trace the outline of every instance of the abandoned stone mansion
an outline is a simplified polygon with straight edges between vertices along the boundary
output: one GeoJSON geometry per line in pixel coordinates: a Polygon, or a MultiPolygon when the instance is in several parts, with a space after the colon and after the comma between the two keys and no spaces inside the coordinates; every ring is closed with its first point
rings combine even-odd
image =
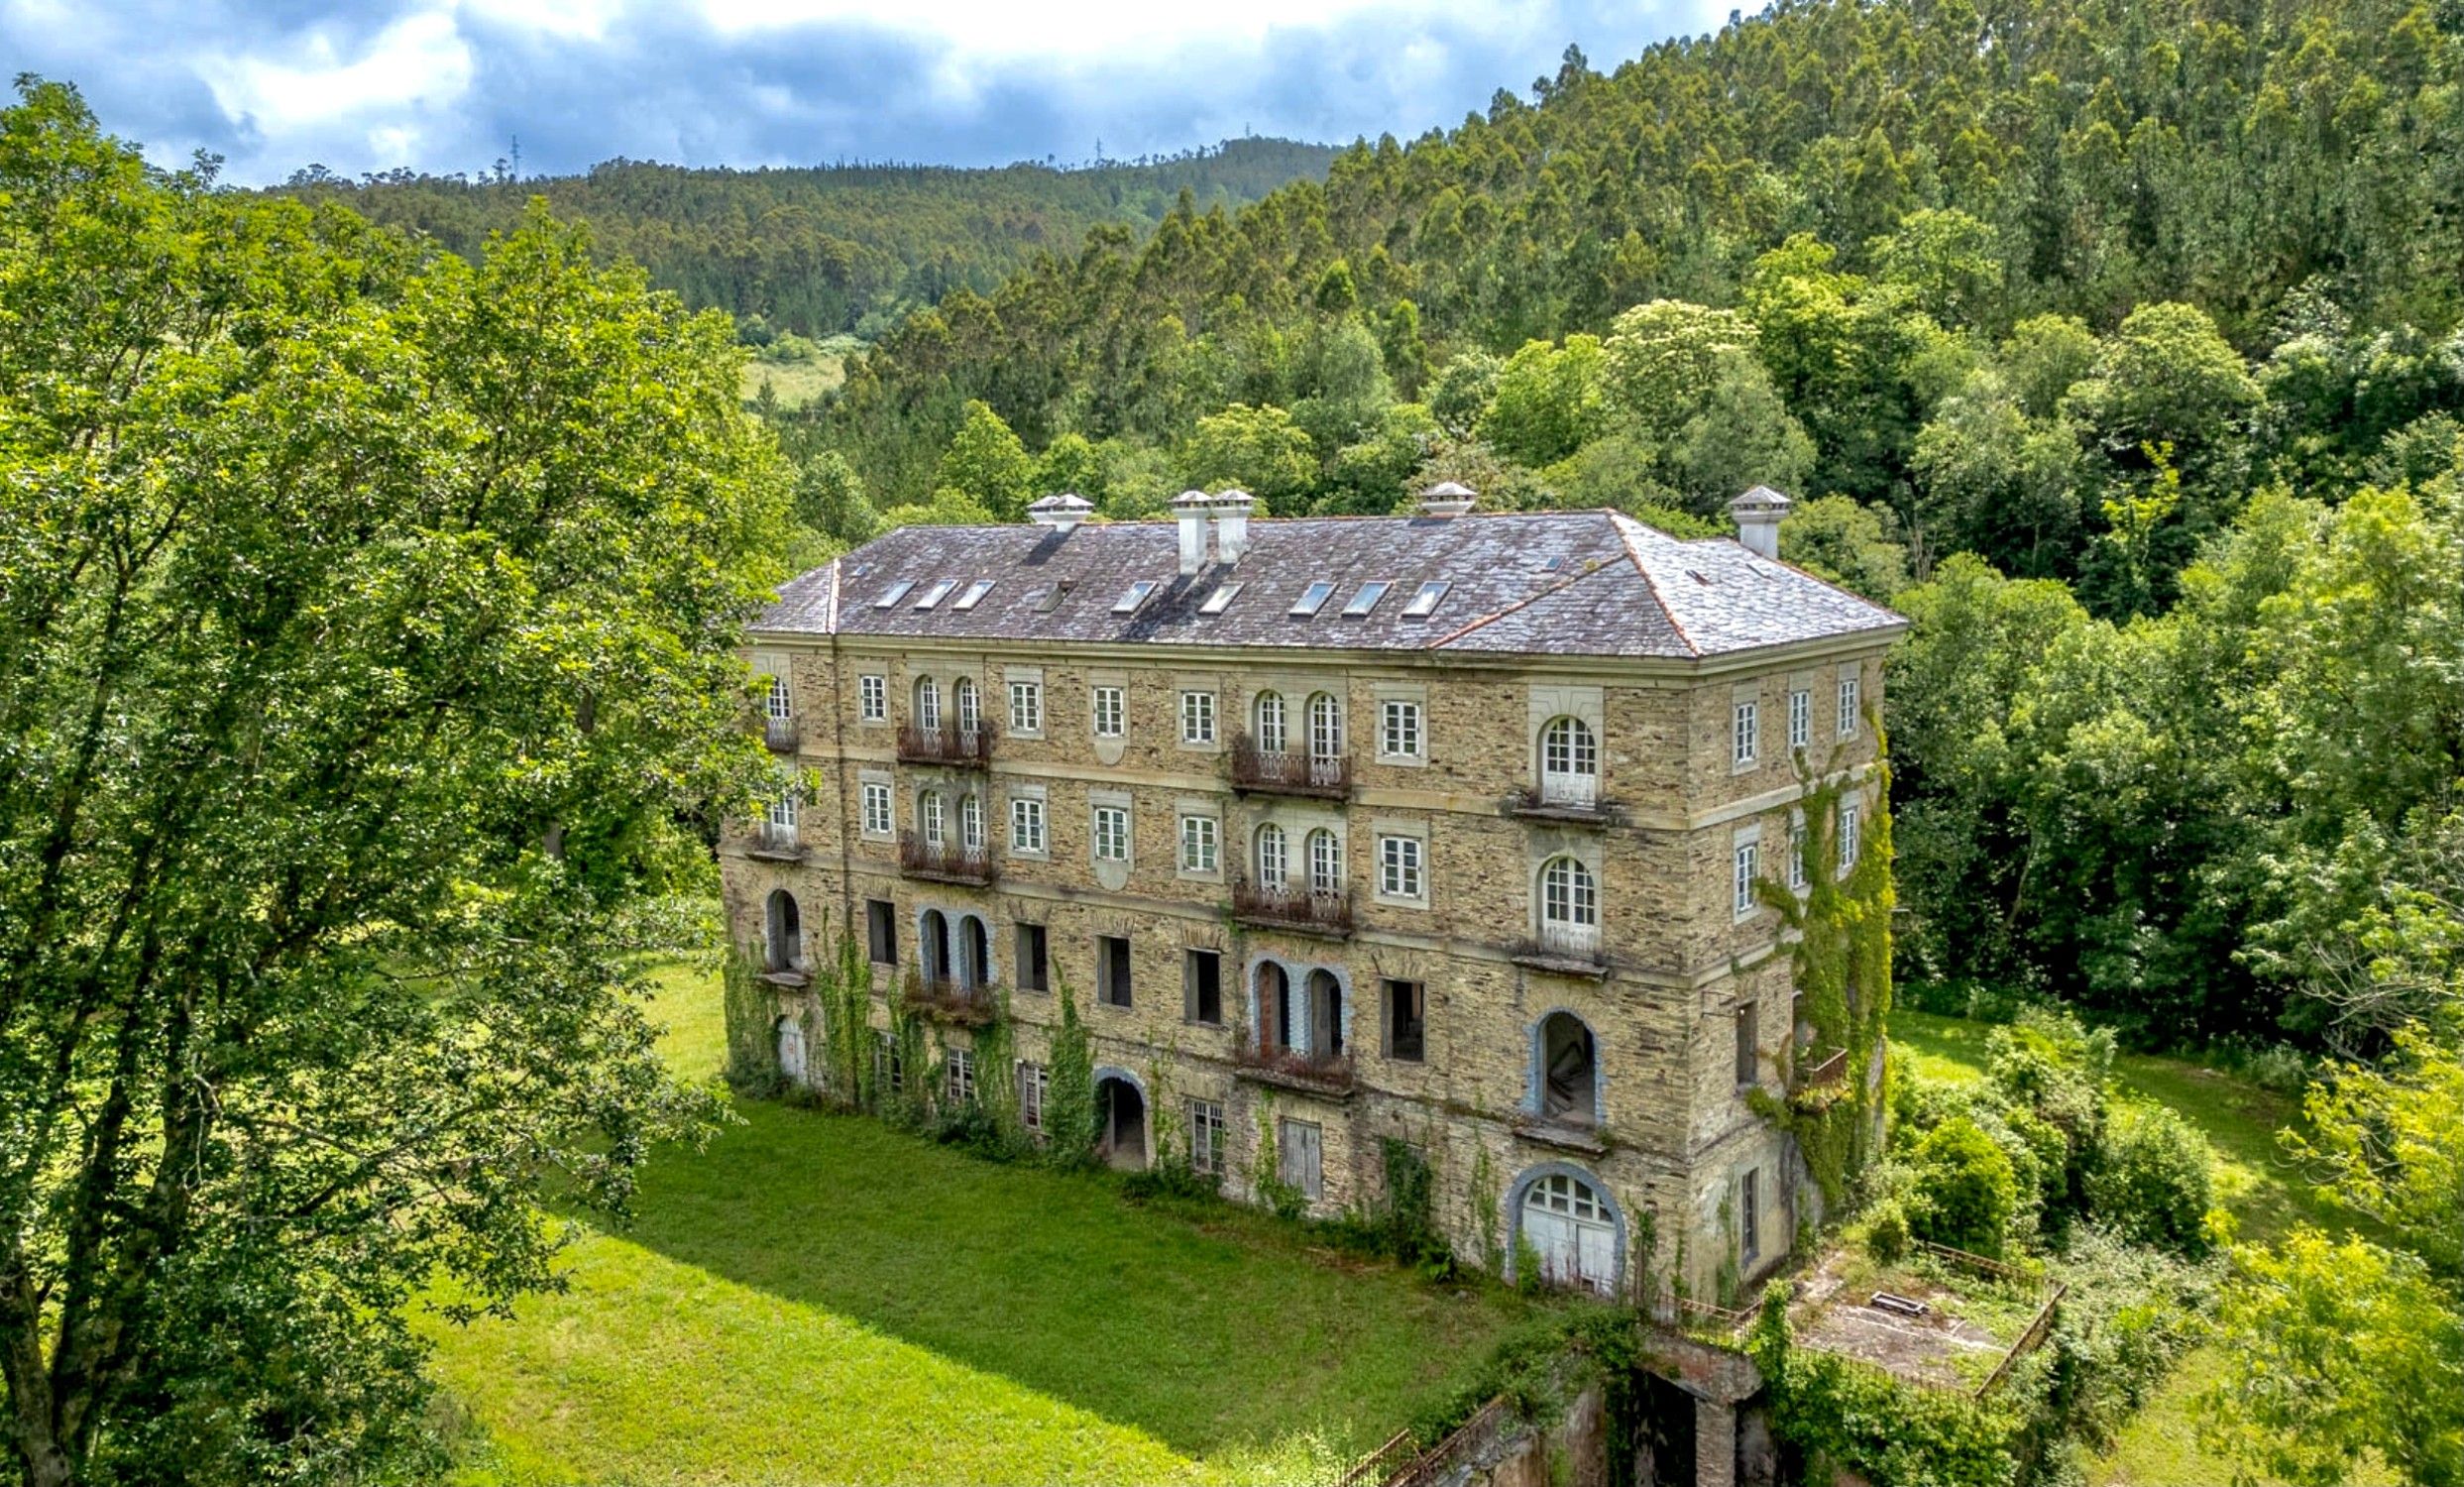
{"type": "MultiPolygon", "coordinates": [[[[1838,856],[1852,858],[1877,781],[1871,725],[1898,617],[1775,559],[1783,497],[1758,489],[1736,502],[1738,539],[1679,540],[1611,511],[1481,514],[1468,491],[1440,486],[1411,517],[1262,519],[1240,492],[1179,497],[1174,521],[1096,524],[1078,497],[1046,498],[1028,525],[901,528],[788,584],[752,632],[771,744],[806,782],[722,847],[728,921],[791,1007],[843,925],[873,963],[875,1027],[903,993],[941,1011],[942,1099],[1011,1079],[1030,1129],[1043,1117],[1048,1040],[1065,981],[1091,1034],[1104,1142],[1118,1165],[1149,1161],[1161,1113],[1199,1169],[1241,1198],[1278,1176],[1322,1214],[1376,1201],[1388,1137],[1412,1144],[1433,1171],[1436,1218],[1463,1257],[1543,1266],[1553,1279],[1631,1297],[1645,1268],[1707,1296],[1726,1267],[1747,1282],[1785,1257],[1810,1195],[1801,1159],[1747,1095],[1844,1075],[1794,1014],[1788,944],[1756,882],[1797,880],[1808,781],[1837,781],[1838,856]],[[1015,1068],[976,1067],[965,1009],[1006,996],[1015,1068]]],[[[801,1018],[780,1026],[784,1071],[805,1070],[801,1018]]]]}

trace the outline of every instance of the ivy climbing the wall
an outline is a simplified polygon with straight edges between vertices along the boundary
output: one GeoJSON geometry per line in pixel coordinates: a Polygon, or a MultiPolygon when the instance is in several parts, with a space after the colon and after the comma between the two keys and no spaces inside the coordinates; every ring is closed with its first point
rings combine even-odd
{"type": "Polygon", "coordinates": [[[1790,1094],[1783,1100],[1754,1090],[1752,1107],[1795,1137],[1827,1204],[1836,1210],[1848,1202],[1857,1179],[1879,1151],[1886,1087],[1881,1051],[1893,990],[1891,921],[1895,901],[1887,744],[1878,716],[1869,707],[1865,718],[1876,742],[1875,788],[1870,798],[1854,796],[1861,812],[1853,861],[1840,872],[1840,807],[1850,798],[1853,782],[1841,777],[1839,752],[1819,773],[1799,757],[1804,830],[1797,863],[1807,889],[1794,891],[1784,881],[1766,878],[1757,884],[1758,895],[1795,937],[1792,962],[1799,1019],[1813,1031],[1810,1046],[1788,1042],[1790,1094]],[[1802,1083],[1802,1075],[1837,1055],[1845,1055],[1842,1075],[1817,1085],[1802,1083]]]}
{"type": "Polygon", "coordinates": [[[781,1010],[777,990],[754,975],[751,960],[740,947],[730,946],[724,954],[722,966],[723,1009],[727,1041],[726,1081],[735,1091],[760,1098],[777,1094],[782,1087],[775,1028],[781,1010]]]}
{"type": "Polygon", "coordinates": [[[1056,974],[1055,981],[1062,1015],[1050,1043],[1049,1081],[1044,1115],[1048,1159],[1061,1166],[1084,1166],[1093,1162],[1096,1130],[1091,1045],[1066,979],[1056,974]]]}

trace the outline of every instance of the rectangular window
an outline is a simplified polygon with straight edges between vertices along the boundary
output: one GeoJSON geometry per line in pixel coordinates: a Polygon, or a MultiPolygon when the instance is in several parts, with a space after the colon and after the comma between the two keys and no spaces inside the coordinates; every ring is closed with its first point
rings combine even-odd
{"type": "Polygon", "coordinates": [[[1368,616],[1393,586],[1390,581],[1371,581],[1363,584],[1341,613],[1348,618],[1358,618],[1368,616]]]}
{"type": "Polygon", "coordinates": [[[1797,689],[1789,693],[1788,742],[1790,748],[1804,748],[1810,746],[1811,725],[1811,690],[1797,689]]]}
{"type": "Polygon", "coordinates": [[[932,584],[915,603],[913,608],[920,611],[931,610],[937,607],[940,603],[955,586],[955,580],[941,580],[932,584]]]}
{"type": "Polygon", "coordinates": [[[1789,887],[1794,891],[1803,892],[1808,885],[1804,860],[1807,829],[1801,818],[1792,823],[1790,837],[1787,875],[1789,887]]]}
{"type": "Polygon", "coordinates": [[[1022,796],[1011,798],[1011,846],[1014,853],[1029,855],[1043,855],[1047,850],[1045,801],[1039,798],[1022,796]]]}
{"type": "Polygon", "coordinates": [[[1213,1176],[1223,1172],[1225,1121],[1222,1105],[1217,1101],[1193,1098],[1188,1101],[1191,1168],[1198,1173],[1213,1176]]]}
{"type": "Polygon", "coordinates": [[[859,677],[860,720],[864,722],[882,722],[887,720],[886,678],[882,675],[867,674],[859,677]]]}
{"type": "Polygon", "coordinates": [[[1279,1178],[1288,1186],[1297,1190],[1311,1202],[1322,1198],[1321,1127],[1315,1122],[1285,1118],[1279,1121],[1279,1178]]]}
{"type": "Polygon", "coordinates": [[[1184,744],[1211,745],[1216,742],[1216,699],[1214,693],[1202,691],[1183,691],[1180,696],[1181,741],[1184,744]]]}
{"type": "Polygon", "coordinates": [[[1424,618],[1432,614],[1445,595],[1450,585],[1447,581],[1430,581],[1421,584],[1402,612],[1404,618],[1424,618]]]}
{"type": "Polygon", "coordinates": [[[1213,816],[1183,815],[1180,819],[1181,871],[1212,874],[1219,869],[1219,823],[1213,816]]]}
{"type": "Polygon", "coordinates": [[[951,1103],[970,1103],[976,1097],[972,1050],[952,1047],[945,1052],[945,1096],[951,1103]]]}
{"type": "Polygon", "coordinates": [[[1380,895],[1387,898],[1419,901],[1424,897],[1424,843],[1417,838],[1401,836],[1382,836],[1379,840],[1380,895]]]}
{"type": "Polygon", "coordinates": [[[1310,583],[1288,613],[1294,617],[1313,617],[1332,594],[1335,586],[1331,582],[1319,581],[1310,583]]]}
{"type": "Polygon", "coordinates": [[[1112,608],[1113,614],[1128,614],[1136,612],[1159,586],[1158,580],[1139,580],[1132,583],[1112,608]]]}
{"type": "Polygon", "coordinates": [[[898,957],[895,905],[889,901],[868,898],[866,902],[866,916],[869,960],[876,965],[895,966],[898,957]]]}
{"type": "Polygon", "coordinates": [[[1127,809],[1115,806],[1096,806],[1093,811],[1093,856],[1097,860],[1128,861],[1130,853],[1129,814],[1127,809]]]}
{"type": "Polygon", "coordinates": [[[1042,924],[1020,923],[1015,926],[1017,985],[1021,991],[1045,992],[1050,990],[1048,929],[1042,924]]]}
{"type": "Polygon", "coordinates": [[[1099,999],[1107,1005],[1124,1008],[1132,1006],[1132,976],[1131,944],[1127,937],[1097,936],[1099,999]]]}
{"type": "Polygon", "coordinates": [[[1030,1063],[1021,1063],[1018,1070],[1021,1124],[1031,1132],[1041,1134],[1044,1129],[1044,1108],[1049,1089],[1049,1071],[1046,1066],[1030,1063]]]}
{"type": "Polygon", "coordinates": [[[1756,761],[1758,753],[1758,702],[1737,702],[1734,708],[1733,737],[1733,765],[1739,769],[1752,766],[1756,761]]]}
{"type": "Polygon", "coordinates": [[[1754,885],[1758,875],[1758,842],[1748,842],[1736,845],[1734,866],[1734,915],[1740,919],[1752,913],[1756,906],[1754,885]]]}
{"type": "Polygon", "coordinates": [[[902,580],[894,583],[874,601],[874,608],[879,609],[889,609],[895,607],[914,587],[914,580],[902,580]]]}
{"type": "Polygon", "coordinates": [[[1740,1088],[1758,1083],[1758,1009],[1754,1002],[1749,1001],[1736,1013],[1735,1056],[1735,1082],[1740,1088]]]}
{"type": "Polygon", "coordinates": [[[1859,820],[1860,810],[1859,803],[1852,801],[1843,801],[1839,808],[1839,869],[1844,874],[1853,868],[1858,853],[1859,820]]]}
{"type": "Polygon", "coordinates": [[[1117,739],[1125,736],[1124,690],[1117,686],[1097,686],[1092,689],[1092,704],[1094,736],[1101,739],[1117,739]]]}
{"type": "Polygon", "coordinates": [[[1425,1035],[1425,989],[1420,981],[1386,979],[1382,984],[1386,1008],[1387,1058],[1404,1062],[1421,1062],[1424,1057],[1425,1035]]]}
{"type": "Polygon", "coordinates": [[[1036,735],[1042,732],[1042,707],[1041,684],[1033,681],[1011,681],[1009,685],[1009,728],[1014,735],[1036,735]]]}
{"type": "Polygon", "coordinates": [[[1214,616],[1222,614],[1244,586],[1240,581],[1220,585],[1201,605],[1200,614],[1206,616],[1214,616]]]}
{"type": "Polygon", "coordinates": [[[924,841],[935,848],[943,845],[945,838],[944,810],[942,797],[939,792],[927,790],[921,794],[918,801],[919,824],[924,841]]]}
{"type": "Polygon", "coordinates": [[[1420,704],[1412,701],[1387,700],[1382,704],[1381,719],[1380,753],[1386,757],[1418,759],[1422,756],[1422,712],[1420,704]]]}
{"type": "Polygon", "coordinates": [[[1843,739],[1854,738],[1858,732],[1861,684],[1858,675],[1843,675],[1838,681],[1838,736],[1843,739]]]}
{"type": "Polygon", "coordinates": [[[876,1032],[874,1067],[876,1089],[895,1095],[903,1090],[903,1061],[897,1042],[888,1031],[876,1032]]]}
{"type": "Polygon", "coordinates": [[[1759,1254],[1760,1201],[1759,1168],[1749,1168],[1743,1173],[1740,1183],[1738,1211],[1740,1260],[1747,1262],[1757,1259],[1759,1254]]]}
{"type": "Polygon", "coordinates": [[[767,677],[764,695],[764,714],[767,719],[784,721],[793,718],[792,698],[787,677],[773,674],[767,677]]]}
{"type": "Polygon", "coordinates": [[[1221,959],[1218,953],[1210,950],[1190,949],[1184,952],[1184,1016],[1189,1022],[1218,1027],[1222,1023],[1221,959]]]}
{"type": "Polygon", "coordinates": [[[883,781],[865,781],[862,785],[862,830],[868,836],[889,836],[894,828],[891,786],[883,781]]]}
{"type": "Polygon", "coordinates": [[[988,579],[980,579],[972,582],[953,605],[954,610],[969,611],[977,606],[993,586],[995,581],[988,579]]]}

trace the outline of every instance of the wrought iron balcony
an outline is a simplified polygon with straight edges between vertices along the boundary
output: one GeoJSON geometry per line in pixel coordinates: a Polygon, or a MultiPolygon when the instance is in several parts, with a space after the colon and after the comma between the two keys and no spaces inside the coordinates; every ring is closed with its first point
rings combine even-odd
{"type": "Polygon", "coordinates": [[[900,762],[976,768],[988,766],[996,734],[988,722],[968,728],[949,723],[933,729],[911,724],[899,728],[896,750],[900,762]]]}
{"type": "Polygon", "coordinates": [[[1544,923],[1537,934],[1512,948],[1512,955],[1516,962],[1539,970],[1596,977],[1607,974],[1608,959],[1598,926],[1544,923]]]}
{"type": "Polygon", "coordinates": [[[764,715],[764,737],[767,747],[773,752],[788,754],[796,752],[800,744],[800,732],[798,720],[792,716],[782,717],[764,715]]]}
{"type": "Polygon", "coordinates": [[[1793,1089],[1800,1092],[1820,1090],[1842,1086],[1846,1084],[1848,1051],[1843,1048],[1834,1050],[1819,1059],[1800,1060],[1793,1081],[1793,1089]]]}
{"type": "Polygon", "coordinates": [[[1236,790],[1340,800],[1349,798],[1352,788],[1351,762],[1348,755],[1321,755],[1291,751],[1260,749],[1251,735],[1235,735],[1228,757],[1229,779],[1236,790]]]}
{"type": "Polygon", "coordinates": [[[1350,891],[1319,892],[1296,888],[1268,886],[1240,876],[1232,884],[1233,917],[1248,924],[1338,938],[1350,937],[1355,926],[1350,891]]]}
{"type": "Polygon", "coordinates": [[[1622,824],[1625,818],[1624,806],[1600,795],[1598,775],[1547,775],[1538,785],[1521,788],[1507,797],[1505,808],[1509,814],[1534,820],[1578,825],[1609,826],[1622,824]]]}
{"type": "Polygon", "coordinates": [[[1325,1096],[1347,1097],[1355,1087],[1355,1067],[1349,1055],[1313,1055],[1290,1049],[1267,1049],[1245,1039],[1236,1043],[1233,1056],[1236,1074],[1249,1081],[1325,1096]]]}
{"type": "Polygon", "coordinates": [[[911,977],[902,989],[902,1002],[908,1010],[940,1022],[973,1027],[988,1026],[997,1016],[997,1005],[992,988],[982,985],[968,985],[950,979],[927,980],[911,977]]]}
{"type": "Polygon", "coordinates": [[[899,844],[899,867],[905,876],[935,881],[977,886],[990,885],[998,875],[989,848],[982,845],[969,846],[927,842],[913,833],[901,833],[899,844]]]}

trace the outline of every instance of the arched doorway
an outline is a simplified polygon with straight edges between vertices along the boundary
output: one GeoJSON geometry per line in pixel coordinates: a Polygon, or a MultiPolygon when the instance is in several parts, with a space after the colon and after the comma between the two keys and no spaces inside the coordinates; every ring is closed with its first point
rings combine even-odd
{"type": "Polygon", "coordinates": [[[1147,1116],[1145,1095],[1133,1081],[1122,1075],[1100,1075],[1096,1087],[1100,1154],[1109,1165],[1122,1170],[1144,1170],[1148,1165],[1147,1116]]]}
{"type": "Polygon", "coordinates": [[[807,1051],[804,1030],[800,1020],[791,1014],[778,1019],[775,1027],[776,1053],[781,1076],[788,1085],[800,1087],[808,1083],[807,1051]]]}
{"type": "Polygon", "coordinates": [[[799,908],[792,894],[782,888],[771,891],[766,903],[765,924],[766,929],[765,970],[771,972],[787,972],[803,969],[804,958],[799,908]]]}
{"type": "Polygon", "coordinates": [[[1605,1194],[1585,1174],[1569,1169],[1539,1171],[1524,1177],[1516,1209],[1518,1242],[1514,1252],[1536,1256],[1541,1279],[1550,1284],[1580,1288],[1606,1295],[1615,1293],[1620,1262],[1620,1217],[1605,1194]]]}
{"type": "Polygon", "coordinates": [[[1260,965],[1257,973],[1257,999],[1261,1049],[1271,1052],[1285,1051],[1292,1046],[1293,1027],[1290,977],[1284,967],[1272,961],[1260,965]]]}
{"type": "Polygon", "coordinates": [[[961,916],[958,965],[958,978],[961,985],[968,990],[980,989],[988,983],[989,952],[987,931],[983,920],[973,915],[961,916]]]}
{"type": "Polygon", "coordinates": [[[951,937],[946,916],[938,909],[927,909],[919,922],[923,978],[928,984],[947,981],[952,978],[951,937]]]}
{"type": "Polygon", "coordinates": [[[1543,1118],[1578,1125],[1593,1125],[1599,1121],[1596,1048],[1590,1028],[1571,1012],[1558,1011],[1544,1018],[1537,1032],[1535,1108],[1543,1118]]]}
{"type": "Polygon", "coordinates": [[[1341,984],[1331,972],[1321,968],[1310,972],[1306,981],[1309,1018],[1308,1048],[1311,1055],[1318,1058],[1337,1058],[1344,1053],[1341,984]]]}

